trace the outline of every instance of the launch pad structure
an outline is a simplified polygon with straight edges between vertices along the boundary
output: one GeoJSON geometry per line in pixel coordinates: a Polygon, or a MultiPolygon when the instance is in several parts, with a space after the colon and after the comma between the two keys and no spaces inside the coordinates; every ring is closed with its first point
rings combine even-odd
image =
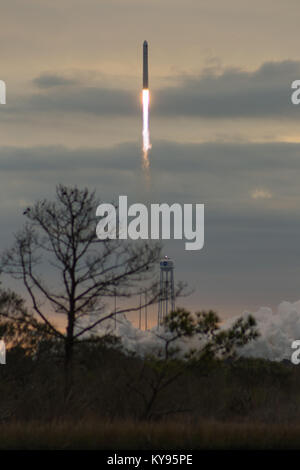
{"type": "Polygon", "coordinates": [[[158,328],[163,322],[166,316],[171,312],[175,310],[175,300],[174,277],[174,262],[166,255],[160,262],[160,290],[158,306],[158,313],[157,324],[158,328]]]}
{"type": "MultiPolygon", "coordinates": [[[[175,310],[175,298],[174,275],[174,270],[175,268],[174,261],[167,256],[160,260],[160,283],[158,301],[158,305],[157,322],[156,327],[159,329],[167,315],[171,312],[175,310]]],[[[138,325],[139,329],[147,330],[149,325],[148,313],[147,309],[148,305],[147,298],[147,290],[141,290],[140,295],[140,301],[138,321],[138,325]]]]}

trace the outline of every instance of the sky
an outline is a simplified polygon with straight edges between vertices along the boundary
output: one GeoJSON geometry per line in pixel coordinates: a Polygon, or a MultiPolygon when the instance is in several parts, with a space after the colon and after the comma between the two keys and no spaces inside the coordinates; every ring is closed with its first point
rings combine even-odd
{"type": "Polygon", "coordinates": [[[291,82],[300,78],[299,23],[300,5],[297,0],[255,0],[248,2],[241,0],[63,0],[56,2],[45,0],[11,0],[1,5],[0,53],[1,68],[0,77],[7,85],[7,105],[0,105],[0,212],[1,218],[0,251],[10,246],[12,234],[24,224],[23,209],[43,197],[54,198],[56,183],[93,188],[105,203],[114,200],[121,194],[128,195],[130,202],[205,203],[205,244],[203,250],[192,252],[185,251],[183,242],[165,242],[164,252],[176,260],[176,280],[187,281],[194,294],[180,302],[193,310],[214,308],[223,319],[246,311],[256,311],[262,306],[273,308],[283,301],[295,302],[300,299],[300,191],[299,182],[300,160],[300,108],[291,104],[291,82]],[[146,38],[149,44],[150,126],[152,149],[150,153],[151,186],[146,188],[141,167],[141,124],[142,44],[146,38]]]}

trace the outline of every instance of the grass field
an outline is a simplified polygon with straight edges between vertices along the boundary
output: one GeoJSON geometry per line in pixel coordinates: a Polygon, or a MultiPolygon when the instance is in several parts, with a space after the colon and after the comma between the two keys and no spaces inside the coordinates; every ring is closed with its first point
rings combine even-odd
{"type": "Polygon", "coordinates": [[[19,350],[10,352],[8,356],[10,367],[0,368],[0,449],[89,449],[112,450],[146,450],[247,449],[300,449],[300,368],[294,367],[289,363],[273,363],[265,360],[241,359],[233,362],[207,361],[193,363],[177,377],[175,373],[181,365],[176,364],[167,371],[167,380],[175,374],[176,380],[170,380],[165,387],[161,388],[153,400],[153,392],[160,383],[160,373],[140,358],[127,356],[118,350],[102,348],[82,351],[75,365],[72,393],[64,400],[63,371],[61,363],[45,356],[36,361],[19,350]],[[145,413],[150,405],[150,413],[145,413]]]}
{"type": "Polygon", "coordinates": [[[0,426],[0,449],[66,449],[145,450],[149,449],[162,450],[184,449],[188,450],[209,449],[300,449],[300,425],[266,425],[260,424],[203,422],[195,424],[188,422],[169,421],[156,423],[127,421],[119,422],[90,422],[77,423],[59,423],[41,424],[37,422],[27,423],[13,423],[0,426]]]}

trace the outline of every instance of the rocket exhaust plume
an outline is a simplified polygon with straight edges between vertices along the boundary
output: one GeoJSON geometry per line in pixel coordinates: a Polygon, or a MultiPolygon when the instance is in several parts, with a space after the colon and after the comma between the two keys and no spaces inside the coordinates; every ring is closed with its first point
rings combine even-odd
{"type": "Polygon", "coordinates": [[[150,141],[149,124],[149,90],[147,89],[143,89],[143,93],[142,97],[143,101],[143,151],[144,153],[148,153],[148,152],[151,147],[150,141]]]}
{"type": "Polygon", "coordinates": [[[145,169],[149,168],[149,164],[148,153],[151,147],[150,141],[149,122],[149,106],[150,98],[149,91],[148,68],[148,45],[147,41],[144,41],[143,46],[143,89],[142,94],[143,116],[143,133],[142,131],[143,139],[143,166],[145,169]]]}

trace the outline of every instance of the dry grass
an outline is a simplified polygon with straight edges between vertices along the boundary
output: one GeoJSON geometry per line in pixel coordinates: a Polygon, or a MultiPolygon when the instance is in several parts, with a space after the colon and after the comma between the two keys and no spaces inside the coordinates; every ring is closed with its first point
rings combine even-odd
{"type": "Polygon", "coordinates": [[[169,450],[176,449],[194,450],[199,449],[300,449],[300,425],[269,425],[249,423],[238,423],[200,422],[196,424],[189,422],[168,421],[164,422],[136,422],[132,421],[110,422],[95,422],[91,420],[80,423],[71,423],[63,422],[43,424],[37,422],[25,423],[12,423],[0,426],[0,449],[89,449],[122,450],[165,449],[169,450]]]}

